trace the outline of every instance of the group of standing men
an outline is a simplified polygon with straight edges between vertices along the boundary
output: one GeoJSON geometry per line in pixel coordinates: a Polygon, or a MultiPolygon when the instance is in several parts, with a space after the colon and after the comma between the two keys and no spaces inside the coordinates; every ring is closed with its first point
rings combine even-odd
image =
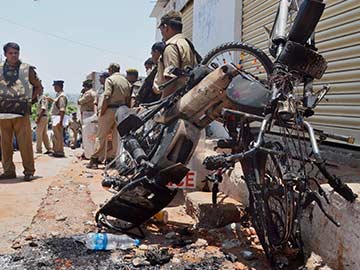
{"type": "Polygon", "coordinates": [[[68,101],[63,89],[64,85],[64,81],[58,80],[53,82],[53,86],[56,93],[55,99],[42,95],[38,97],[36,121],[37,126],[36,131],[37,144],[36,145],[36,152],[41,155],[42,151],[42,142],[44,143],[46,150],[45,154],[49,154],[54,157],[65,157],[64,148],[64,119],[67,105],[68,101]],[[51,147],[49,138],[47,133],[49,120],[49,115],[52,119],[52,129],[54,134],[52,142],[53,147],[51,147]],[[50,115],[48,109],[49,107],[49,102],[53,103],[50,110],[50,115]]]}
{"type": "Polygon", "coordinates": [[[118,134],[116,129],[115,114],[116,110],[123,106],[127,107],[131,107],[131,102],[132,86],[128,80],[120,74],[120,64],[113,63],[108,66],[108,72],[103,73],[100,77],[101,88],[98,95],[92,88],[92,81],[85,81],[83,85],[84,89],[82,94],[78,101],[80,108],[82,121],[83,120],[92,116],[96,113],[98,117],[98,124],[94,150],[90,158],[90,163],[86,166],[89,168],[97,168],[98,164],[103,161],[108,162],[115,158],[117,152],[118,134]],[[109,133],[112,135],[112,146],[110,151],[108,152],[107,142],[109,133]]]}
{"type": "MultiPolygon", "coordinates": [[[[87,168],[96,168],[101,161],[109,162],[117,155],[118,133],[116,129],[115,112],[123,107],[127,109],[143,103],[148,103],[170,95],[177,89],[185,84],[185,80],[178,80],[162,90],[160,86],[175,77],[171,71],[175,68],[183,69],[188,66],[193,67],[198,63],[197,54],[191,42],[186,39],[182,33],[182,21],[181,14],[177,12],[170,12],[162,17],[158,27],[163,37],[163,42],[154,43],[151,51],[152,57],[145,62],[148,76],[140,87],[137,80],[139,73],[135,70],[127,70],[127,79],[120,74],[120,66],[114,63],[109,66],[108,73],[103,73],[100,78],[102,86],[97,94],[93,89],[92,81],[84,81],[82,94],[78,101],[81,111],[81,120],[97,113],[98,117],[98,126],[95,143],[95,148],[87,168]],[[112,150],[106,154],[108,134],[112,134],[112,150]]],[[[37,135],[41,138],[37,144],[37,152],[42,153],[41,145],[43,141],[47,150],[45,153],[50,153],[55,157],[64,157],[64,120],[67,103],[67,99],[63,90],[64,81],[54,81],[53,85],[56,92],[56,99],[43,96],[43,88],[36,74],[34,67],[20,62],[19,57],[20,47],[14,43],[8,43],[3,47],[6,58],[5,63],[0,65],[0,125],[3,168],[4,172],[0,175],[0,179],[16,178],[15,167],[12,160],[13,151],[12,142],[14,134],[17,138],[24,168],[24,180],[29,181],[33,178],[35,170],[31,137],[30,114],[30,105],[38,101],[38,108],[36,121],[37,125],[37,135]],[[54,136],[52,149],[46,132],[49,114],[47,110],[48,102],[52,102],[51,113],[54,136]]]]}
{"type": "Polygon", "coordinates": [[[115,114],[123,106],[128,108],[135,107],[142,103],[147,103],[152,102],[170,95],[185,84],[185,80],[181,79],[169,85],[162,90],[160,86],[176,76],[171,72],[175,68],[183,69],[188,66],[193,67],[198,63],[197,54],[192,43],[183,36],[182,31],[182,19],[180,13],[172,11],[162,17],[158,27],[160,30],[163,38],[163,42],[159,42],[154,44],[151,51],[152,57],[144,63],[148,75],[141,86],[137,88],[136,82],[138,76],[137,71],[132,70],[128,70],[126,79],[119,74],[119,66],[116,66],[116,71],[109,69],[110,77],[106,79],[104,89],[104,100],[100,111],[99,124],[95,147],[95,151],[91,157],[90,162],[87,166],[89,168],[97,168],[106,150],[106,142],[108,134],[112,132],[112,152],[108,156],[108,162],[115,158],[118,146],[118,133],[116,129],[115,114]]]}

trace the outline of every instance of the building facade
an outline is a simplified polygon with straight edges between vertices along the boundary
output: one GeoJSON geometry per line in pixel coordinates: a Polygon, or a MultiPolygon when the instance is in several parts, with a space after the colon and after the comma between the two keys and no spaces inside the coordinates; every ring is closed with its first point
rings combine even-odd
{"type": "Polygon", "coordinates": [[[101,86],[100,82],[99,78],[100,80],[100,75],[103,73],[99,72],[94,72],[96,71],[92,72],[86,76],[86,79],[89,80],[89,79],[93,81],[93,89],[97,92],[98,92],[101,86]]]}
{"type": "MultiPolygon", "coordinates": [[[[327,0],[325,11],[316,30],[316,39],[319,52],[327,59],[329,66],[326,73],[321,80],[315,82],[315,90],[320,89],[325,84],[330,85],[331,89],[325,100],[318,106],[315,117],[310,118],[315,127],[333,133],[354,136],[356,145],[360,147],[360,0],[327,0]]],[[[268,53],[268,42],[264,26],[271,29],[277,10],[279,0],[157,0],[151,15],[159,21],[162,15],[171,10],[181,11],[183,15],[184,33],[192,41],[199,53],[204,56],[208,51],[224,42],[237,41],[245,42],[256,46],[268,53]]],[[[156,40],[161,40],[161,34],[156,30],[156,40]]]]}

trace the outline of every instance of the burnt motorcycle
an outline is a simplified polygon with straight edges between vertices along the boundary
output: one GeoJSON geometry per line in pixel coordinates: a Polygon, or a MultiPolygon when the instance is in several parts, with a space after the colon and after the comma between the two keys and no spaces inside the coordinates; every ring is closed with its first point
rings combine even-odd
{"type": "Polygon", "coordinates": [[[117,174],[111,176],[106,167],[103,186],[113,192],[114,196],[100,208],[96,216],[96,221],[100,227],[104,226],[121,231],[128,231],[140,225],[170,203],[177,192],[166,187],[170,183],[178,184],[185,176],[189,170],[186,166],[190,159],[199,141],[201,132],[205,128],[213,121],[222,119],[221,113],[223,108],[230,108],[235,109],[239,106],[245,106],[253,109],[264,107],[271,96],[271,92],[267,84],[272,67],[271,61],[264,53],[252,46],[239,43],[229,43],[227,46],[232,48],[232,54],[248,59],[255,63],[247,68],[235,65],[225,60],[220,65],[210,61],[218,53],[213,51],[205,57],[201,65],[193,69],[189,68],[185,70],[173,69],[174,78],[160,87],[164,88],[180,79],[187,79],[186,85],[164,99],[150,104],[142,104],[142,110],[138,113],[122,108],[117,111],[117,128],[120,135],[122,148],[118,157],[109,166],[116,164],[117,174]],[[234,85],[244,90],[240,98],[235,97],[233,91],[234,85]],[[256,72],[252,70],[255,66],[256,72]]]}

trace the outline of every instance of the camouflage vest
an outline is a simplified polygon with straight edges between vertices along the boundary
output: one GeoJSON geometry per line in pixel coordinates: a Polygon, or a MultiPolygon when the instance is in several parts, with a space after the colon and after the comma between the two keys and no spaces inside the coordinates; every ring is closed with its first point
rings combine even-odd
{"type": "Polygon", "coordinates": [[[7,83],[4,78],[3,73],[4,63],[0,63],[0,97],[5,98],[16,98],[24,100],[31,102],[32,98],[32,87],[29,80],[29,75],[30,65],[23,63],[21,63],[19,70],[19,77],[15,84],[15,85],[9,87],[7,83]]]}
{"type": "Polygon", "coordinates": [[[32,87],[29,80],[29,75],[30,65],[23,63],[21,63],[19,70],[19,75],[18,79],[13,86],[8,86],[8,84],[5,80],[3,73],[4,63],[0,63],[0,106],[1,108],[0,119],[9,118],[21,117],[24,111],[24,104],[28,104],[28,106],[31,106],[32,94],[32,87]]]}

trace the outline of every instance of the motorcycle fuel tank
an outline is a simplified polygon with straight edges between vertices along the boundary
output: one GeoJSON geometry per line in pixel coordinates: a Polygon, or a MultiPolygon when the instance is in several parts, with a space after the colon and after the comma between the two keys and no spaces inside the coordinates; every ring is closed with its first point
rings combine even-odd
{"type": "Polygon", "coordinates": [[[234,103],[238,106],[238,110],[248,113],[256,114],[258,115],[263,113],[265,107],[271,98],[271,91],[264,86],[264,85],[257,81],[242,75],[241,73],[231,81],[227,89],[227,97],[234,103]]]}

